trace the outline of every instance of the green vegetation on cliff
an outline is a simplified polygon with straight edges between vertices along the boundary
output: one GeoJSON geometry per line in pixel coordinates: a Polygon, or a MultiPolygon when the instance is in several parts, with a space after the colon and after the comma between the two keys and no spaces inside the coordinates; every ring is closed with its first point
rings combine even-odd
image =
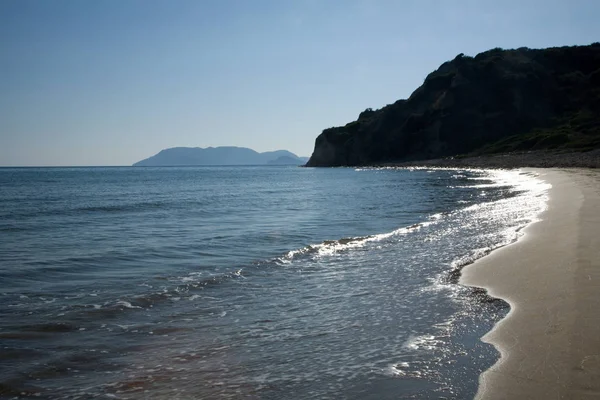
{"type": "Polygon", "coordinates": [[[360,114],[357,120],[344,126],[325,129],[316,139],[314,151],[307,166],[338,166],[419,160],[464,154],[486,154],[504,152],[545,149],[588,150],[600,147],[600,42],[587,46],[581,46],[538,49],[521,48],[514,50],[491,49],[472,58],[462,54],[444,64],[427,76],[422,86],[415,90],[407,100],[401,100],[377,110],[367,109],[360,114]]]}

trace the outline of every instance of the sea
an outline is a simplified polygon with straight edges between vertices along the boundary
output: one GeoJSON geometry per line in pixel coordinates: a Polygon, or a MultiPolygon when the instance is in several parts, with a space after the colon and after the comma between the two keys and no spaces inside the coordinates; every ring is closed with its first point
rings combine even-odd
{"type": "Polygon", "coordinates": [[[499,352],[480,338],[510,311],[506,302],[489,297],[484,290],[459,285],[460,269],[497,248],[518,240],[524,227],[537,220],[546,207],[549,185],[531,172],[519,170],[469,170],[377,168],[306,168],[282,166],[203,167],[0,168],[0,399],[466,399],[475,397],[479,375],[498,360],[499,352]]]}

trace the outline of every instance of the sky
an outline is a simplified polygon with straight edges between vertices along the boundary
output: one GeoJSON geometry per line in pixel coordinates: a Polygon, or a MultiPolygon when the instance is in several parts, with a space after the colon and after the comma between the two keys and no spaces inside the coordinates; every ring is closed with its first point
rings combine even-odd
{"type": "Polygon", "coordinates": [[[129,165],[169,147],[243,146],[260,151],[287,149],[301,156],[311,156],[317,134],[327,127],[343,125],[356,119],[361,111],[369,107],[376,109],[409,96],[432,70],[461,53],[473,56],[490,48],[546,47],[600,42],[600,1],[594,0],[502,0],[321,0],[97,0],[0,0],[0,166],[44,166],[129,165]]]}

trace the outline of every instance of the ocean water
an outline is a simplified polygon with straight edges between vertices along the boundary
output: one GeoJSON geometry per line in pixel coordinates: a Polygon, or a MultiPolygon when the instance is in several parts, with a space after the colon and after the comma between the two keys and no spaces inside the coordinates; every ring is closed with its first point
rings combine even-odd
{"type": "Polygon", "coordinates": [[[478,339],[509,311],[506,304],[457,283],[461,267],[518,238],[523,227],[535,220],[545,207],[548,185],[532,174],[518,171],[264,167],[192,167],[178,168],[0,168],[0,398],[88,399],[93,398],[136,399],[404,399],[473,398],[479,374],[499,358],[496,350],[478,339]]]}

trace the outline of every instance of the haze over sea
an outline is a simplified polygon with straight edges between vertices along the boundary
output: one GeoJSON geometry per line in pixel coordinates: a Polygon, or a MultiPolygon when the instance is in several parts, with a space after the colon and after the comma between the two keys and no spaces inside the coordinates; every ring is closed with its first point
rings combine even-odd
{"type": "Polygon", "coordinates": [[[421,169],[324,169],[260,167],[115,168],[0,168],[0,398],[217,398],[304,399],[470,398],[476,393],[478,375],[497,360],[498,352],[478,340],[509,310],[505,304],[456,283],[459,268],[494,249],[517,239],[521,230],[545,208],[548,185],[531,174],[520,171],[433,170],[421,169]]]}

